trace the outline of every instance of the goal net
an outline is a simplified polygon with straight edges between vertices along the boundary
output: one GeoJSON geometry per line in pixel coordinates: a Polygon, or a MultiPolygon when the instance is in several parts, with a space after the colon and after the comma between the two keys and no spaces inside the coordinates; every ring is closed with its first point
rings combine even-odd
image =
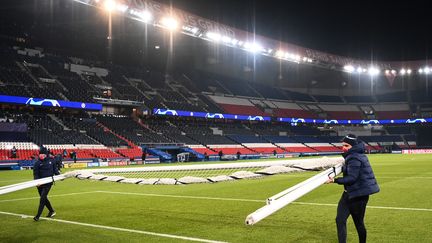
{"type": "Polygon", "coordinates": [[[172,185],[202,183],[212,183],[224,181],[229,181],[252,178],[259,178],[276,174],[300,172],[305,171],[320,171],[337,165],[343,162],[343,158],[333,158],[323,157],[322,158],[287,160],[274,160],[258,162],[215,163],[180,165],[168,165],[120,168],[94,169],[75,171],[70,175],[80,179],[86,179],[100,181],[105,181],[135,184],[158,185],[172,185]]]}
{"type": "Polygon", "coordinates": [[[301,172],[304,171],[317,171],[324,170],[339,165],[343,162],[343,158],[335,158],[323,157],[321,158],[305,159],[273,160],[254,162],[216,163],[177,165],[166,165],[135,167],[95,169],[78,170],[69,172],[58,176],[44,178],[1,187],[0,188],[0,195],[56,181],[74,177],[80,179],[86,179],[96,181],[103,181],[134,184],[149,185],[175,185],[201,183],[213,183],[227,181],[233,181],[241,179],[256,178],[260,178],[277,174],[301,172]]]}

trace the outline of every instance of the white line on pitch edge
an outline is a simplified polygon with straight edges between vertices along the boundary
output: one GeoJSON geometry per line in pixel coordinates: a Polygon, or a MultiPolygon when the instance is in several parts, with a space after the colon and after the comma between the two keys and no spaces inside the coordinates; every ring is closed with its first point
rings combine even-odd
{"type": "MultiPolygon", "coordinates": [[[[225,198],[214,197],[196,196],[177,195],[161,194],[157,194],[135,193],[121,192],[109,191],[97,191],[95,192],[104,193],[116,194],[131,195],[143,196],[158,197],[164,197],[179,198],[194,199],[211,200],[232,201],[255,202],[260,202],[264,203],[265,201],[266,200],[247,199],[225,198]]],[[[401,210],[408,211],[428,211],[432,212],[432,209],[424,208],[415,208],[397,207],[375,206],[367,206],[368,208],[377,209],[401,210]]],[[[337,206],[337,204],[314,203],[302,202],[291,202],[294,204],[304,205],[327,206],[337,206]]]]}
{"type": "Polygon", "coordinates": [[[145,196],[156,197],[162,197],[181,198],[194,199],[213,200],[220,200],[229,201],[258,202],[265,202],[265,200],[247,199],[226,198],[213,197],[197,196],[187,196],[179,195],[159,194],[139,193],[124,192],[104,191],[97,191],[95,192],[104,193],[120,194],[129,195],[145,196]]]}
{"type": "MultiPolygon", "coordinates": [[[[226,243],[222,241],[217,241],[198,238],[182,236],[170,234],[158,233],[154,232],[137,230],[131,229],[123,228],[108,226],[77,222],[76,221],[72,221],[57,219],[50,218],[40,217],[40,219],[51,221],[68,224],[84,226],[103,229],[118,231],[133,233],[148,235],[161,237],[178,239],[190,241],[204,242],[213,243],[226,243]]],[[[13,213],[0,211],[0,214],[20,217],[23,218],[33,218],[33,216],[13,213]]]]}

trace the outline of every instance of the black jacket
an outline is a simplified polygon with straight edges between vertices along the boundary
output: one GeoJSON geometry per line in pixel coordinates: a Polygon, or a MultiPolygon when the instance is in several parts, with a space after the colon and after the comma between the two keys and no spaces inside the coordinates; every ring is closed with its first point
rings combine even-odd
{"type": "Polygon", "coordinates": [[[380,191],[380,189],[376,180],[374,174],[367,157],[364,153],[365,149],[364,144],[360,142],[360,143],[352,147],[347,153],[343,155],[345,159],[345,163],[342,169],[343,173],[343,177],[335,179],[335,183],[342,184],[347,192],[350,199],[352,198],[369,195],[376,193],[380,191]]]}
{"type": "Polygon", "coordinates": [[[54,159],[54,163],[58,170],[60,171],[62,167],[62,157],[59,153],[58,155],[54,156],[53,161],[54,159]]]}
{"type": "Polygon", "coordinates": [[[55,175],[59,175],[60,174],[56,165],[52,158],[47,157],[43,160],[39,159],[38,158],[34,164],[33,169],[34,180],[35,179],[39,179],[47,177],[51,177],[55,175]]]}

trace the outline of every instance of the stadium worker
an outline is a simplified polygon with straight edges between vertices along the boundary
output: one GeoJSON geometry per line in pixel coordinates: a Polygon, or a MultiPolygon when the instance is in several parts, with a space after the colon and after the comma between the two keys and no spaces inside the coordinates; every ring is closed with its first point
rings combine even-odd
{"type": "MultiPolygon", "coordinates": [[[[39,157],[36,161],[34,165],[33,170],[34,180],[39,179],[47,177],[52,177],[60,174],[58,170],[56,165],[53,160],[49,155],[47,150],[43,147],[41,147],[39,153],[39,157]]],[[[53,183],[46,183],[48,184],[38,185],[37,187],[40,197],[40,201],[38,210],[37,215],[33,218],[35,221],[39,221],[39,218],[45,206],[46,206],[49,211],[47,217],[53,217],[56,213],[52,207],[50,202],[48,199],[48,194],[50,190],[53,183]]]]}
{"type": "Polygon", "coordinates": [[[345,160],[344,166],[342,167],[343,177],[335,178],[329,178],[328,183],[336,183],[344,186],[344,191],[338,204],[336,220],[338,239],[340,243],[346,243],[347,234],[346,223],[350,214],[352,216],[358,235],[360,243],[366,242],[367,232],[364,223],[364,218],[367,204],[369,199],[369,195],[379,192],[380,190],[369,162],[367,156],[364,154],[365,150],[364,144],[353,134],[349,134],[343,138],[342,143],[343,156],[345,160]]]}
{"type": "Polygon", "coordinates": [[[57,167],[58,171],[60,172],[63,166],[63,158],[61,154],[56,154],[58,155],[55,155],[53,159],[56,167],[57,167]]]}

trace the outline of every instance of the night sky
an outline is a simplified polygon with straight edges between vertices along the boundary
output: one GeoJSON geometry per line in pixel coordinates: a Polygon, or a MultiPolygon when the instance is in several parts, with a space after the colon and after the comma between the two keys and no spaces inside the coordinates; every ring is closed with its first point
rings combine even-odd
{"type": "Polygon", "coordinates": [[[345,56],[364,59],[393,60],[413,60],[426,59],[432,56],[432,7],[430,1],[369,1],[342,1],[338,0],[326,1],[313,1],[309,0],[295,1],[276,1],[268,0],[264,1],[238,0],[156,0],[160,2],[169,4],[203,17],[245,30],[276,39],[285,41],[302,46],[345,56]]]}
{"type": "MultiPolygon", "coordinates": [[[[413,0],[404,2],[400,1],[374,0],[353,1],[345,0],[317,1],[305,0],[300,1],[254,0],[155,0],[192,13],[227,25],[275,39],[318,50],[354,58],[388,61],[419,60],[432,58],[432,2],[413,0]]],[[[43,0],[34,1],[28,0],[1,0],[0,5],[0,11],[4,19],[25,18],[31,21],[31,13],[34,9],[36,4],[43,2],[43,0]],[[18,11],[18,8],[23,9],[27,8],[27,12],[18,11]]],[[[71,0],[44,0],[47,1],[73,1],[71,0]]]]}

